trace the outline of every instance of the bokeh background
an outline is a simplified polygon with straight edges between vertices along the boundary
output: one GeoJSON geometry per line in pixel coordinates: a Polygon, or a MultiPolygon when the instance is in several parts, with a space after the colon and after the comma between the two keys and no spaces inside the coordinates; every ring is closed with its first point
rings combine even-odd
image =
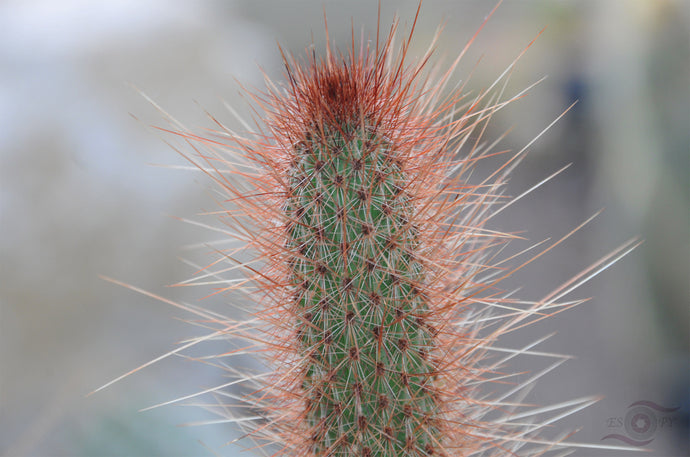
{"type": "MultiPolygon", "coordinates": [[[[199,408],[172,406],[141,413],[140,408],[223,383],[222,373],[179,358],[162,362],[91,396],[85,395],[104,383],[171,349],[175,343],[203,332],[182,320],[191,317],[168,305],[99,279],[103,274],[172,299],[225,308],[223,297],[199,301],[207,290],[165,287],[189,277],[194,270],[179,259],[203,258],[204,250],[188,249],[217,235],[177,220],[214,208],[208,179],[198,173],[159,166],[185,163],[149,125],[166,125],[160,113],[133,87],[137,87],[192,130],[213,126],[203,111],[207,110],[232,127],[241,128],[224,103],[250,118],[238,84],[263,87],[261,68],[274,80],[283,80],[278,43],[298,55],[314,41],[322,50],[324,8],[333,42],[348,46],[351,26],[372,34],[376,26],[376,2],[320,0],[278,1],[224,0],[187,2],[116,0],[3,0],[0,6],[0,454],[10,456],[129,456],[238,455],[238,448],[223,445],[237,434],[228,424],[186,427],[178,425],[213,418],[199,408]]],[[[459,67],[458,80],[473,72],[467,87],[475,93],[490,84],[543,27],[547,28],[520,62],[507,88],[510,94],[547,75],[529,95],[496,116],[490,136],[512,129],[502,146],[520,149],[576,99],[580,103],[535,145],[511,181],[507,192],[516,195],[565,164],[573,166],[495,221],[497,229],[526,232],[532,241],[563,234],[603,206],[604,213],[565,244],[521,273],[507,287],[520,286],[522,298],[535,300],[632,236],[645,239],[642,246],[571,296],[592,300],[505,341],[517,345],[556,332],[541,348],[577,357],[542,379],[529,399],[540,405],[590,395],[603,395],[602,401],[557,423],[560,428],[580,430],[573,441],[621,445],[603,436],[625,431],[611,419],[622,418],[633,401],[649,400],[668,407],[680,407],[654,435],[654,456],[686,456],[689,393],[690,297],[690,2],[679,0],[504,1],[459,67]]],[[[422,55],[440,22],[446,24],[435,56],[450,60],[459,52],[495,4],[491,2],[426,0],[422,7],[412,54],[422,55]]],[[[418,2],[381,0],[382,23],[387,26],[397,12],[404,30],[409,29],[418,2]]],[[[577,456],[623,456],[631,453],[578,449],[577,456]]]]}

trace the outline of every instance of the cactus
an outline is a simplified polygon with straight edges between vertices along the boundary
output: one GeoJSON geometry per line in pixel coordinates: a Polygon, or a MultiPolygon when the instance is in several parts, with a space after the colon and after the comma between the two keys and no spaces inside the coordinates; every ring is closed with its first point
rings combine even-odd
{"type": "Polygon", "coordinates": [[[495,254],[512,236],[488,229],[487,222],[512,201],[500,195],[506,178],[524,154],[520,150],[480,183],[471,183],[470,176],[476,162],[496,154],[481,142],[487,120],[513,98],[500,102],[499,82],[472,100],[458,90],[445,92],[459,58],[439,79],[424,77],[430,52],[412,66],[406,62],[414,27],[397,51],[393,44],[397,21],[381,44],[377,42],[346,53],[327,51],[325,58],[300,61],[284,54],[287,84],[253,95],[266,125],[261,132],[247,139],[222,126],[212,138],[173,130],[199,152],[199,159],[188,158],[217,182],[225,195],[221,218],[229,228],[223,232],[243,243],[241,248],[220,251],[220,259],[203,269],[200,283],[238,268],[246,273],[244,280],[232,279],[217,292],[247,292],[260,304],[252,319],[243,321],[187,306],[216,329],[212,334],[187,343],[186,347],[217,337],[250,341],[245,347],[216,356],[220,358],[254,352],[264,355],[271,372],[249,376],[223,362],[233,381],[203,392],[240,401],[262,412],[255,417],[237,417],[223,406],[217,411],[230,422],[237,421],[260,446],[277,445],[276,455],[324,456],[447,456],[536,454],[565,445],[559,439],[545,440],[538,434],[552,419],[536,419],[540,413],[562,408],[575,411],[594,401],[589,397],[534,411],[520,404],[521,393],[541,375],[492,394],[484,388],[512,378],[501,370],[511,357],[532,353],[529,347],[507,351],[506,358],[490,359],[499,336],[579,303],[556,301],[635,247],[631,240],[538,302],[522,302],[497,289],[499,282],[564,240],[580,227],[511,268],[495,254]],[[224,389],[240,381],[256,387],[250,395],[239,395],[224,389]],[[220,261],[229,261],[233,266],[211,271],[220,261]]]}
{"type": "MultiPolygon", "coordinates": [[[[423,65],[406,69],[403,56],[391,67],[382,64],[392,55],[391,39],[382,49],[346,56],[330,54],[322,61],[313,60],[306,68],[286,59],[291,88],[287,96],[274,91],[269,96],[274,111],[268,120],[276,144],[267,143],[251,149],[255,160],[274,178],[263,181],[259,195],[275,197],[273,206],[261,201],[245,212],[278,225],[266,227],[258,233],[275,233],[277,238],[261,243],[266,258],[275,260],[264,275],[275,288],[268,309],[282,317],[271,324],[284,331],[277,360],[287,361],[277,374],[294,373],[283,386],[276,378],[269,386],[281,400],[276,412],[283,416],[282,440],[300,455],[332,456],[398,456],[447,455],[452,446],[444,441],[451,427],[444,413],[442,379],[457,366],[457,354],[467,329],[455,330],[443,319],[464,301],[465,287],[449,288],[457,273],[448,244],[469,246],[477,234],[456,231],[449,220],[458,203],[449,203],[445,169],[454,164],[448,144],[467,123],[467,116],[452,122],[437,120],[442,111],[431,111],[416,77],[423,65]],[[440,332],[447,334],[442,347],[440,332]],[[285,410],[293,413],[286,421],[285,410]]],[[[455,100],[451,99],[445,110],[451,111],[455,100]]]]}

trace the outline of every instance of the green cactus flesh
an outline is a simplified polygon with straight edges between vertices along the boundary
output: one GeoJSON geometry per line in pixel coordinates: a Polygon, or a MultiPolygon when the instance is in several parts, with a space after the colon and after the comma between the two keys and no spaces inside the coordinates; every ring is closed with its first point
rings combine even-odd
{"type": "Polygon", "coordinates": [[[413,221],[415,214],[414,196],[406,190],[405,160],[397,155],[391,143],[371,128],[363,124],[358,126],[319,126],[294,148],[286,207],[287,225],[287,248],[295,254],[288,264],[293,287],[295,314],[299,316],[296,336],[302,359],[302,387],[306,398],[305,417],[311,440],[311,450],[316,455],[353,455],[390,456],[439,454],[438,397],[433,387],[435,368],[431,358],[435,336],[434,329],[428,322],[428,299],[424,289],[425,268],[420,256],[420,238],[413,221]]]}

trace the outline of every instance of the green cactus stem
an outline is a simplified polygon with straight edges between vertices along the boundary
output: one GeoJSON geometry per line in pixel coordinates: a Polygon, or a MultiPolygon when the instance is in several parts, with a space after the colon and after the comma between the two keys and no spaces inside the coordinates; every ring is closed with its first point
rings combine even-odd
{"type": "Polygon", "coordinates": [[[345,125],[324,125],[312,131],[295,149],[295,162],[290,171],[290,192],[286,206],[288,248],[299,254],[290,262],[296,313],[301,319],[297,337],[304,355],[303,388],[307,394],[306,407],[307,421],[312,430],[312,450],[317,455],[369,455],[374,456],[431,455],[439,438],[434,414],[440,410],[433,386],[435,367],[430,358],[434,345],[434,330],[425,320],[428,309],[424,291],[425,266],[417,254],[420,246],[416,227],[410,221],[414,219],[414,196],[408,194],[404,161],[397,157],[394,146],[368,125],[345,125]]]}

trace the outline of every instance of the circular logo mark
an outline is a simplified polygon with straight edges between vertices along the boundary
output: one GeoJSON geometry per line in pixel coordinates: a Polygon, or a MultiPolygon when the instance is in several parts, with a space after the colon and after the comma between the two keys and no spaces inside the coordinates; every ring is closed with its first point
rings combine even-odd
{"type": "Polygon", "coordinates": [[[624,426],[628,436],[634,439],[642,441],[651,438],[654,434],[657,428],[658,423],[657,418],[653,411],[649,408],[645,406],[637,406],[629,409],[625,417],[624,426]]]}

